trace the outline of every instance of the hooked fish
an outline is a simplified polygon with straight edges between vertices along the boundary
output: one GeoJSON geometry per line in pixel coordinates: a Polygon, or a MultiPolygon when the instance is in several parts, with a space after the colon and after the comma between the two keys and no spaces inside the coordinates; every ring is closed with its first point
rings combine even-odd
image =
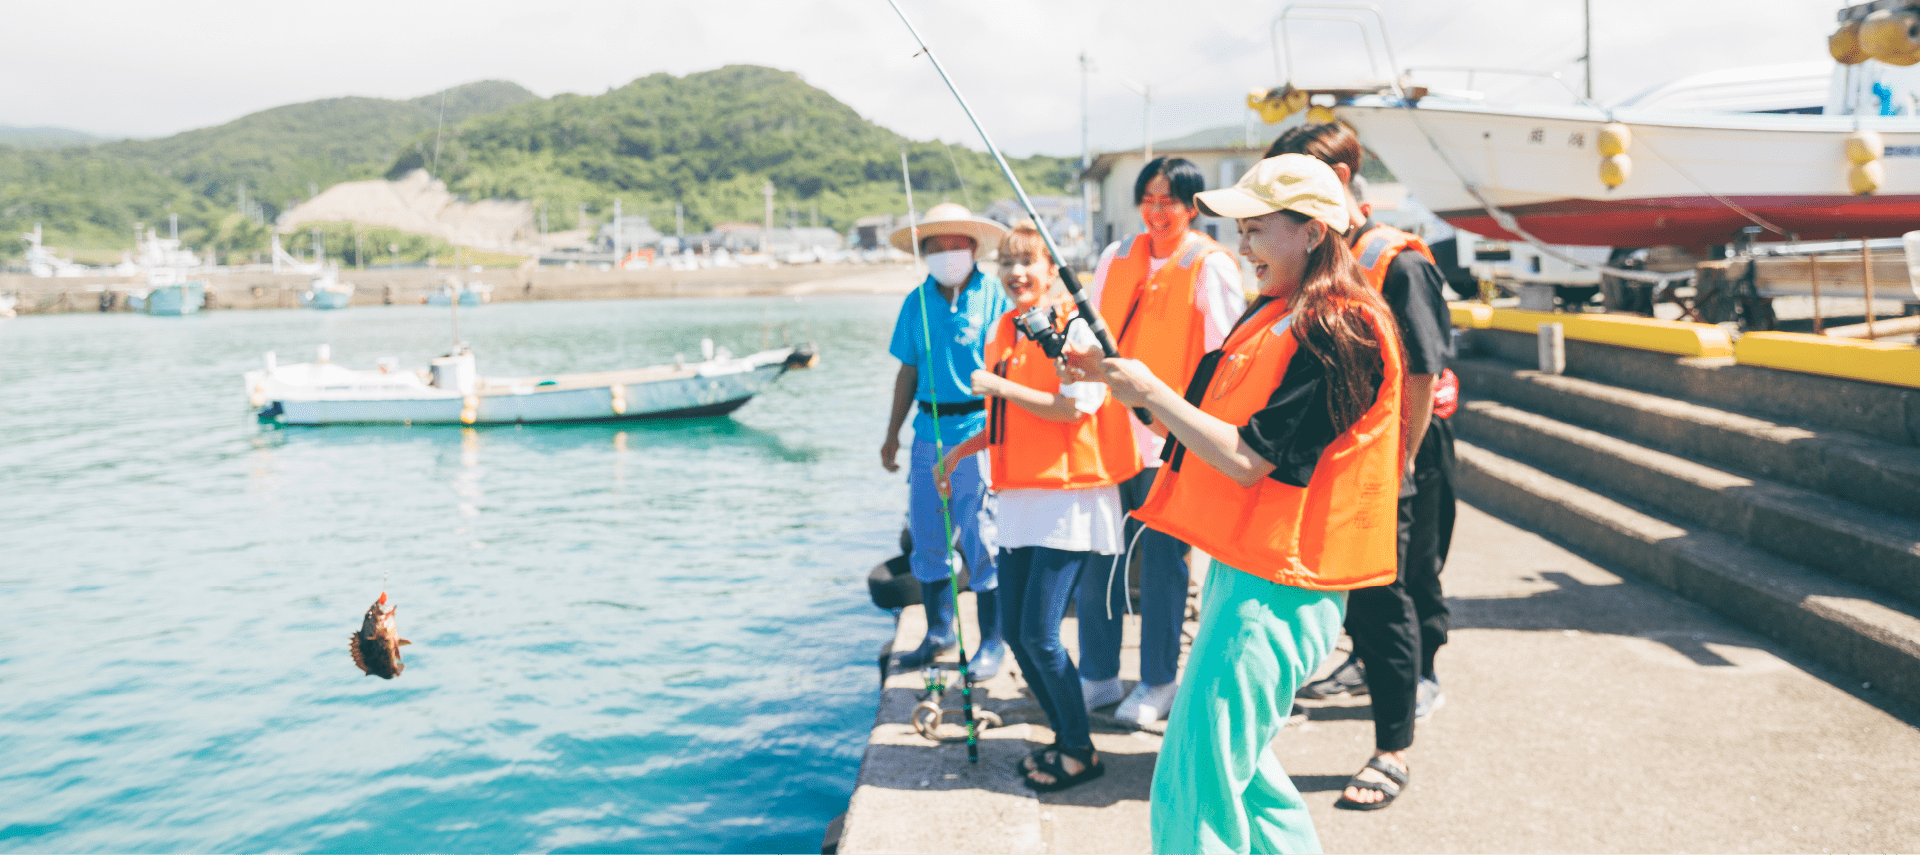
{"type": "Polygon", "coordinates": [[[397,607],[387,604],[387,593],[383,591],[377,600],[366,612],[361,629],[351,637],[350,650],[355,665],[365,674],[378,676],[384,679],[392,679],[405,670],[399,647],[412,643],[398,636],[396,620],[397,607]]]}

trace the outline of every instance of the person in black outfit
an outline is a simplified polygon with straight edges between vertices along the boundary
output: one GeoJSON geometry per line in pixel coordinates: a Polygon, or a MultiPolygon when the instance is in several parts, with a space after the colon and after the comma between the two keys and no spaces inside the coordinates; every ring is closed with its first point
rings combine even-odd
{"type": "MultiPolygon", "coordinates": [[[[1402,487],[1399,509],[1399,571],[1394,584],[1351,591],[1344,626],[1354,644],[1354,655],[1328,678],[1301,688],[1300,697],[1322,698],[1350,691],[1371,691],[1376,735],[1375,757],[1349,783],[1336,806],[1356,810],[1383,809],[1397,797],[1408,777],[1407,749],[1412,745],[1415,722],[1444,702],[1433,663],[1438,648],[1446,643],[1450,615],[1438,580],[1451,542],[1456,505],[1452,486],[1453,438],[1448,418],[1458,388],[1444,364],[1453,355],[1450,312],[1444,296],[1444,275],[1426,256],[1408,246],[1388,263],[1381,289],[1400,326],[1407,359],[1407,439],[1415,451],[1402,487]],[[1444,403],[1431,418],[1426,412],[1438,397],[1444,403]],[[1379,768],[1391,765],[1398,775],[1379,768]]],[[[1304,153],[1328,163],[1351,188],[1360,168],[1361,146],[1347,126],[1331,123],[1297,127],[1280,136],[1265,154],[1304,153]]],[[[1349,233],[1350,244],[1362,248],[1376,227],[1358,196],[1349,193],[1350,215],[1365,222],[1349,233]]]]}

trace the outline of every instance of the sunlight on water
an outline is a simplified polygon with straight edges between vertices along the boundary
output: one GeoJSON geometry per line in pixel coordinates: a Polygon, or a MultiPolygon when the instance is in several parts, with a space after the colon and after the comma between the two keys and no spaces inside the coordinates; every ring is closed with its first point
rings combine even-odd
{"type": "Polygon", "coordinates": [[[67,315],[0,321],[0,600],[0,849],[48,851],[811,851],[850,793],[876,702],[874,656],[892,627],[864,594],[864,572],[894,550],[905,486],[876,465],[894,368],[884,349],[897,296],[750,300],[513,303],[462,312],[460,323],[486,374],[592,371],[667,362],[709,337],[741,354],[788,333],[820,343],[820,367],[788,375],[732,417],[679,422],[494,428],[363,427],[260,429],[247,414],[240,376],[273,349],[283,363],[306,360],[324,342],[340,364],[361,368],[388,354],[417,367],[450,344],[444,310],[410,307],[212,313],[184,318],[67,315]],[[407,671],[391,683],[358,673],[346,645],[385,580],[404,637],[407,671]]]}

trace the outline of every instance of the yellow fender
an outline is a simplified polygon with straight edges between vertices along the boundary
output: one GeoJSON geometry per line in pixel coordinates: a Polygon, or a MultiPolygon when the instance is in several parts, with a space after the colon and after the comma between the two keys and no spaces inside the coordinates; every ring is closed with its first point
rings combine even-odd
{"type": "Polygon", "coordinates": [[[1897,11],[1882,9],[1867,16],[1859,25],[1859,44],[1869,57],[1891,65],[1908,66],[1920,63],[1920,14],[1905,10],[1897,11]]]}
{"type": "Polygon", "coordinates": [[[1859,64],[1870,57],[1860,42],[1861,21],[1856,20],[1845,23],[1829,37],[1829,54],[1839,63],[1845,65],[1859,64]]]}
{"type": "Polygon", "coordinates": [[[1616,154],[1605,158],[1601,161],[1599,173],[1602,182],[1609,190],[1616,188],[1622,184],[1631,176],[1632,164],[1630,157],[1625,154],[1616,154]]]}
{"type": "Polygon", "coordinates": [[[1327,124],[1332,123],[1337,120],[1331,107],[1315,105],[1308,108],[1305,118],[1306,122],[1312,124],[1327,124]]]}
{"type": "Polygon", "coordinates": [[[1603,157],[1611,157],[1625,154],[1631,145],[1632,135],[1630,128],[1623,123],[1612,122],[1601,125],[1598,136],[1598,150],[1603,157]]]}
{"type": "Polygon", "coordinates": [[[1871,130],[1858,130],[1846,137],[1845,150],[1848,160],[1854,164],[1864,164],[1881,158],[1884,154],[1884,144],[1879,134],[1871,130]]]}
{"type": "Polygon", "coordinates": [[[623,385],[614,385],[609,387],[611,399],[611,410],[616,415],[624,415],[628,409],[623,385]]]}
{"type": "Polygon", "coordinates": [[[1883,166],[1878,160],[1858,163],[1851,167],[1848,173],[1849,190],[1856,195],[1869,195],[1877,191],[1884,183],[1885,179],[1883,166]]]}

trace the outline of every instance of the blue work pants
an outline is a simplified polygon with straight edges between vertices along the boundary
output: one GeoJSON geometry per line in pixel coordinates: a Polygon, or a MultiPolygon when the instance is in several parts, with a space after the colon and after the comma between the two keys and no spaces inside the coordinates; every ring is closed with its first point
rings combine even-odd
{"type": "MultiPolygon", "coordinates": [[[[972,591],[990,591],[996,589],[996,534],[993,499],[989,491],[986,455],[982,453],[960,460],[951,476],[952,492],[948,505],[952,517],[953,535],[967,563],[972,591]]],[[[942,516],[941,504],[931,471],[942,455],[934,443],[916,437],[911,447],[909,478],[909,523],[913,544],[910,563],[912,575],[920,582],[933,584],[952,574],[947,559],[951,546],[942,516]]],[[[967,437],[950,438],[954,444],[967,437]]]]}

